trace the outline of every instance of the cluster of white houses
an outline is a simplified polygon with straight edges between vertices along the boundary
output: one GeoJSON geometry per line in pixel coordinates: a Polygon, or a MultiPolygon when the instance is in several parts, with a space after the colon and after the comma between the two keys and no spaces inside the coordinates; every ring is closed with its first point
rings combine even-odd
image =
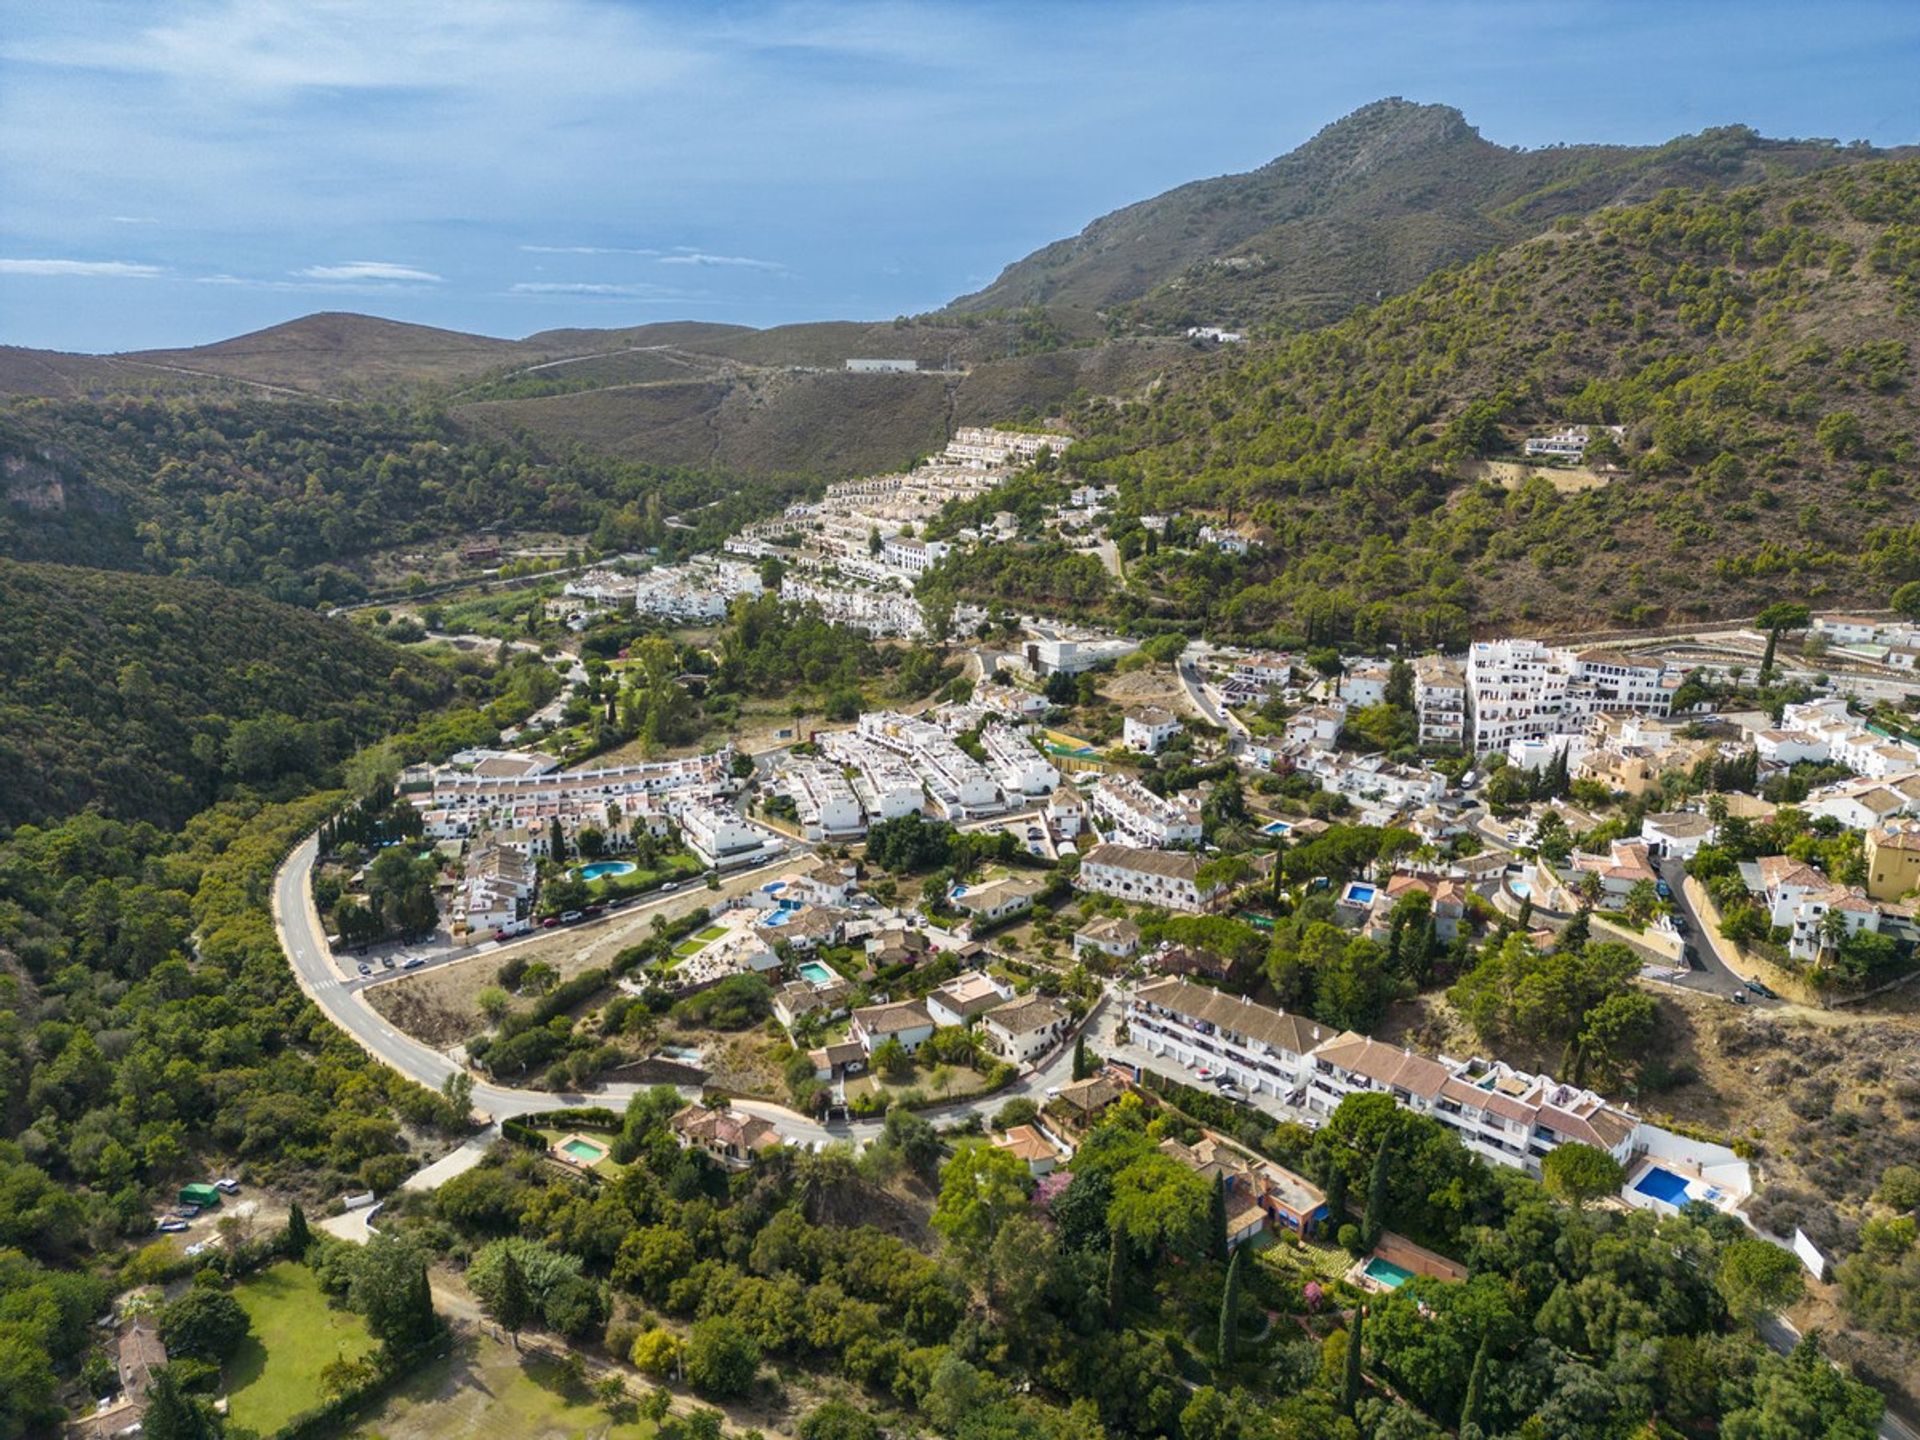
{"type": "Polygon", "coordinates": [[[1668,715],[1682,676],[1665,665],[1609,650],[1578,651],[1546,646],[1534,640],[1477,641],[1468,652],[1466,678],[1474,748],[1479,753],[1506,749],[1514,742],[1581,733],[1593,715],[1627,711],[1657,715],[1668,715]]]}
{"type": "Polygon", "coordinates": [[[977,1025],[988,1049],[999,1058],[1015,1065],[1028,1064],[1057,1046],[1072,1030],[1072,1014],[1056,1000],[1036,993],[1018,997],[1008,984],[980,971],[969,971],[950,979],[923,998],[875,1004],[853,1010],[848,1034],[869,1059],[877,1047],[895,1040],[911,1055],[930,1038],[936,1028],[977,1025]]]}
{"type": "Polygon", "coordinates": [[[1124,844],[1150,848],[1164,848],[1200,844],[1203,828],[1201,809],[1192,800],[1178,796],[1159,797],[1133,776],[1115,773],[1101,777],[1088,796],[1088,806],[1104,834],[1124,844]]]}
{"type": "Polygon", "coordinates": [[[1517,1070],[1499,1061],[1431,1059],[1359,1034],[1344,1032],[1177,978],[1144,986],[1130,998],[1127,1017],[1131,1040],[1154,1055],[1229,1076],[1249,1093],[1272,1096],[1327,1117],[1352,1093],[1384,1093],[1405,1108],[1431,1116],[1481,1159],[1539,1174],[1541,1160],[1561,1143],[1579,1142],[1606,1152],[1625,1166],[1640,1156],[1653,1156],[1711,1183],[1714,1202],[1731,1211],[1752,1192],[1747,1166],[1726,1147],[1686,1139],[1648,1123],[1591,1091],[1517,1070]]]}

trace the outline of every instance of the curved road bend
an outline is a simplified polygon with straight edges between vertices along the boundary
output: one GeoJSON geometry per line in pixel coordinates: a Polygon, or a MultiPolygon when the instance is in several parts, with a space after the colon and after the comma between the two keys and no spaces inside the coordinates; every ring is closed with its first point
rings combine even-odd
{"type": "MultiPolygon", "coordinates": [[[[317,837],[307,837],[276,873],[271,898],[276,931],[303,991],[370,1056],[416,1082],[438,1091],[449,1076],[464,1069],[444,1053],[390,1025],[342,980],[334,964],[311,895],[310,874],[317,857],[317,837]]],[[[474,1107],[496,1121],[532,1112],[598,1106],[620,1109],[635,1095],[652,1087],[630,1083],[611,1084],[590,1093],[560,1093],[502,1086],[474,1078],[474,1107]]],[[[810,1144],[869,1139],[880,1132],[878,1120],[821,1124],[785,1106],[742,1098],[733,1102],[734,1108],[772,1123],[784,1139],[810,1144]]],[[[1073,1045],[1063,1043],[1041,1067],[991,1095],[938,1108],[943,1118],[958,1119],[975,1113],[985,1117],[1018,1095],[1037,1097],[1070,1077],[1073,1045]]],[[[621,912],[627,916],[676,897],[665,897],[621,912]]],[[[697,1089],[680,1087],[689,1098],[697,1098],[697,1089]]],[[[1090,1026],[1104,1004],[1104,998],[1089,1017],[1090,1026]]]]}

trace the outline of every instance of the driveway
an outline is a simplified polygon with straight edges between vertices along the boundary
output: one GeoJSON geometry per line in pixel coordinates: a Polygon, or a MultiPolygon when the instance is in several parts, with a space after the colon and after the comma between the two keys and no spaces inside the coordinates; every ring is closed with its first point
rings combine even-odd
{"type": "MultiPolygon", "coordinates": [[[[1657,862],[1657,871],[1671,890],[1673,906],[1687,924],[1686,939],[1694,956],[1694,966],[1671,983],[1702,992],[1730,997],[1735,994],[1748,994],[1742,978],[1728,965],[1727,954],[1733,948],[1702,915],[1698,907],[1697,883],[1686,877],[1684,861],[1673,856],[1657,862]]],[[[1749,996],[1750,1003],[1770,1004],[1759,996],[1749,996]]]]}

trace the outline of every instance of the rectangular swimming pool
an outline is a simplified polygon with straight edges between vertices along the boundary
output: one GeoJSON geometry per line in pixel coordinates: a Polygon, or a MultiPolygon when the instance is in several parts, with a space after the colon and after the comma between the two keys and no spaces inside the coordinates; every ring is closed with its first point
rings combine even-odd
{"type": "Polygon", "coordinates": [[[827,965],[818,961],[806,961],[797,968],[799,976],[816,986],[826,986],[835,982],[839,976],[827,965]]]}
{"type": "Polygon", "coordinates": [[[606,1148],[593,1142],[582,1139],[574,1138],[566,1141],[561,1147],[566,1154],[581,1163],[591,1165],[605,1158],[608,1153],[606,1148]]]}
{"type": "Polygon", "coordinates": [[[1677,1207],[1686,1205],[1689,1199],[1687,1182],[1684,1178],[1658,1166],[1650,1166],[1633,1187],[1636,1191],[1677,1207]]]}
{"type": "Polygon", "coordinates": [[[1368,1260],[1363,1273],[1370,1279],[1390,1290],[1397,1289],[1408,1280],[1412,1278],[1413,1273],[1405,1268],[1376,1256],[1368,1260]]]}

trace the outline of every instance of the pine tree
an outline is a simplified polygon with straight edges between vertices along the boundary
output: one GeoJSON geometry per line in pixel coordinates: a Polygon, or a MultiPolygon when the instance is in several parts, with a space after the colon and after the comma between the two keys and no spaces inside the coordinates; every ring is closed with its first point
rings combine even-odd
{"type": "Polygon", "coordinates": [[[490,1311],[491,1317],[511,1334],[516,1351],[518,1347],[518,1331],[532,1318],[533,1302],[526,1278],[517,1255],[510,1247],[503,1256],[498,1291],[490,1311]]]}
{"type": "Polygon", "coordinates": [[[1229,1254],[1229,1243],[1225,1177],[1216,1174],[1211,1203],[1210,1224],[1210,1246],[1213,1259],[1227,1261],[1229,1254]]]}
{"type": "Polygon", "coordinates": [[[1483,1401],[1488,1359],[1489,1337],[1484,1335],[1477,1350],[1459,1420],[1458,1431],[1462,1440],[1476,1440],[1483,1401]]]}
{"type": "Polygon", "coordinates": [[[1237,1357],[1241,1281],[1244,1250],[1235,1249],[1229,1264],[1222,1297],[1218,1326],[1217,1352],[1219,1362],[1223,1367],[1233,1364],[1237,1357]]]}
{"type": "Polygon", "coordinates": [[[1106,1297],[1109,1320],[1117,1325],[1124,1308],[1126,1275],[1125,1239],[1117,1229],[1110,1234],[1110,1249],[1106,1288],[1106,1297]]]}
{"type": "Polygon", "coordinates": [[[290,1206],[284,1237],[284,1252],[295,1259],[303,1257],[311,1246],[313,1237],[300,1204],[295,1200],[290,1206]]]}
{"type": "Polygon", "coordinates": [[[1356,1409],[1362,1386],[1362,1330],[1365,1312],[1364,1305],[1356,1308],[1348,1334],[1348,1345],[1341,1401],[1342,1412],[1351,1417],[1356,1409]]]}
{"type": "Polygon", "coordinates": [[[1390,1145],[1383,1140],[1375,1158],[1362,1225],[1363,1244],[1370,1250],[1385,1227],[1385,1215],[1388,1199],[1388,1185],[1391,1160],[1390,1145]]]}

